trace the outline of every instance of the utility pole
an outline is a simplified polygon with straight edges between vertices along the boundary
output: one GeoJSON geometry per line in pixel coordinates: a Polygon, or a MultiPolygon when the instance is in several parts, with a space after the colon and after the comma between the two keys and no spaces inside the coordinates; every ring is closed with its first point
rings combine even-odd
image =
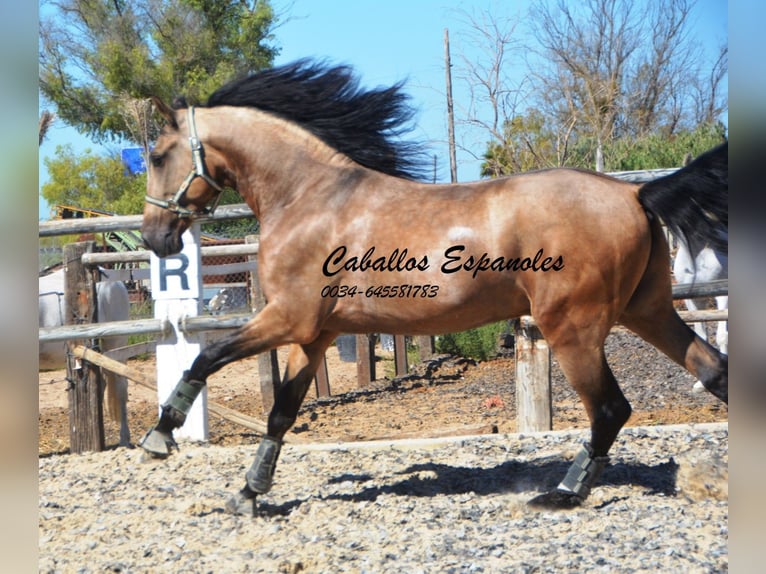
{"type": "Polygon", "coordinates": [[[457,171],[455,145],[454,120],[451,75],[451,66],[449,44],[449,35],[448,30],[446,27],[444,32],[445,57],[446,79],[447,102],[448,120],[448,128],[449,150],[451,183],[457,183],[457,171]]]}

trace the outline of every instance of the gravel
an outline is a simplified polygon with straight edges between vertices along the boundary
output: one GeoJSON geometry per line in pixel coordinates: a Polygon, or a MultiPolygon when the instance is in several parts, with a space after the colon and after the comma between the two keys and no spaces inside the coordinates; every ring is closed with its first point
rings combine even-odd
{"type": "Polygon", "coordinates": [[[707,424],[625,428],[612,449],[610,463],[583,508],[557,512],[530,509],[525,501],[558,483],[588,432],[577,431],[344,444],[285,444],[271,493],[261,498],[257,517],[232,516],[223,512],[225,500],[240,487],[256,447],[182,444],[180,452],[163,462],[143,462],[139,450],[122,449],[79,455],[56,455],[39,458],[39,572],[110,572],[449,573],[490,572],[724,572],[728,570],[728,423],[707,424]]]}

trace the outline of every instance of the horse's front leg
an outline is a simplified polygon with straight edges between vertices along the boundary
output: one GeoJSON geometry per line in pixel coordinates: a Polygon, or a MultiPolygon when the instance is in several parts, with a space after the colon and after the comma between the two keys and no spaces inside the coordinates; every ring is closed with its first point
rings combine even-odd
{"type": "Polygon", "coordinates": [[[284,314],[276,307],[267,305],[257,316],[232,334],[206,347],[195,359],[190,369],[184,372],[181,379],[161,408],[161,413],[158,423],[147,432],[138,444],[154,458],[165,458],[177,447],[171,431],[183,425],[193,403],[206,384],[207,377],[231,362],[269,350],[285,343],[289,332],[284,314]]]}
{"type": "Polygon", "coordinates": [[[276,396],[268,421],[268,435],[263,437],[253,462],[245,476],[246,482],[243,488],[227,502],[226,510],[232,513],[254,515],[256,508],[256,495],[267,493],[271,488],[274,474],[284,435],[294,424],[301,405],[328,346],[336,337],[338,333],[323,331],[314,342],[304,345],[291,345],[284,380],[276,396]]]}

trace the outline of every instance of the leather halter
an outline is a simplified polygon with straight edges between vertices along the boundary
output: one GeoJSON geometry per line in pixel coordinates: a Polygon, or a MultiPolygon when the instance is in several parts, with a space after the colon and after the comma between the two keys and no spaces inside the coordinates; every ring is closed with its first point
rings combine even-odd
{"type": "Polygon", "coordinates": [[[202,157],[204,152],[202,142],[198,139],[194,116],[194,106],[189,106],[188,111],[189,139],[192,154],[193,166],[189,174],[181,184],[175,195],[169,200],[155,198],[148,195],[144,196],[146,202],[163,208],[175,213],[180,217],[194,219],[212,214],[217,207],[223,191],[222,187],[207,174],[202,157]],[[217,192],[217,196],[201,210],[192,210],[179,205],[181,201],[193,182],[197,177],[201,178],[217,192]]]}

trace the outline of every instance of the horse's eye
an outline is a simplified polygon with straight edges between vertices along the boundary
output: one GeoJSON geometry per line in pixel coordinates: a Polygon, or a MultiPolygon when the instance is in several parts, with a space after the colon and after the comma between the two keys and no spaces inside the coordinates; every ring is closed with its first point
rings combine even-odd
{"type": "Polygon", "coordinates": [[[153,166],[157,168],[161,167],[164,161],[164,154],[151,154],[150,157],[150,161],[153,166]]]}

